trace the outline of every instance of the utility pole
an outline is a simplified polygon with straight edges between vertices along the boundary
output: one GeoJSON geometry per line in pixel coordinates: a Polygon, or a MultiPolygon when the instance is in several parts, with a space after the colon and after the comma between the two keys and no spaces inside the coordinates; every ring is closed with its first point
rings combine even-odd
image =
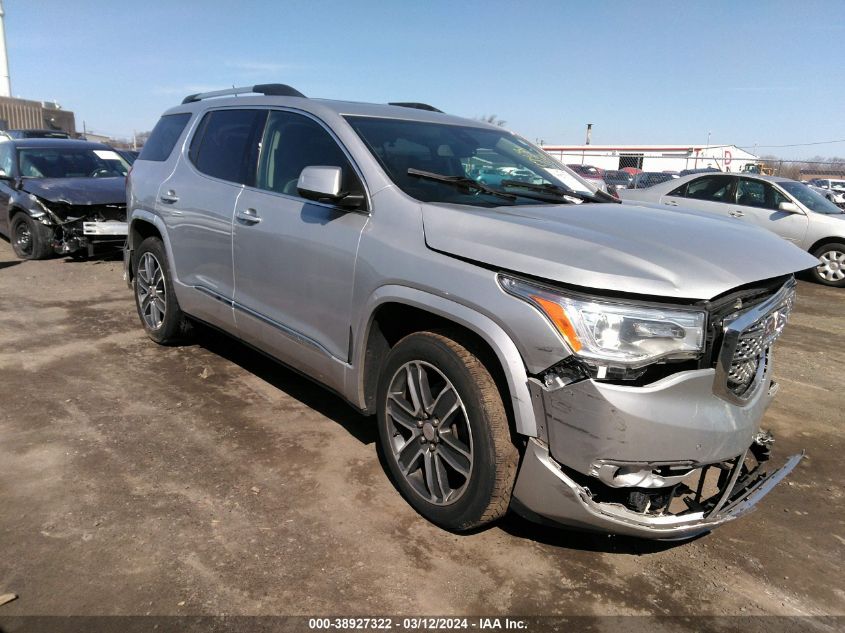
{"type": "Polygon", "coordinates": [[[7,97],[11,97],[10,78],[6,43],[5,32],[5,13],[2,4],[2,0],[0,0],[0,96],[7,97]]]}

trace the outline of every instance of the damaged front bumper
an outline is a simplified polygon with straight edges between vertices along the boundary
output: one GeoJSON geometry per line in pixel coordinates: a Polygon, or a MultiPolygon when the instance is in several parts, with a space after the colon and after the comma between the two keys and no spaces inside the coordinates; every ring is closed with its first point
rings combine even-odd
{"type": "Polygon", "coordinates": [[[549,454],[548,447],[535,438],[530,438],[514,492],[515,510],[532,518],[539,517],[572,527],[590,530],[658,540],[679,540],[691,538],[739,517],[753,509],[758,502],[796,467],[802,458],[801,454],[790,457],[782,467],[769,473],[762,473],[747,479],[736,478],[732,486],[723,491],[715,506],[708,509],[692,510],[682,513],[651,514],[644,512],[637,512],[619,503],[597,501],[590,488],[575,482],[549,454]]]}
{"type": "Polygon", "coordinates": [[[49,228],[52,232],[51,247],[55,253],[65,255],[87,248],[91,255],[96,244],[119,244],[124,242],[128,233],[125,203],[77,205],[55,202],[49,203],[30,193],[29,198],[31,208],[28,212],[32,218],[49,228]]]}
{"type": "Polygon", "coordinates": [[[796,466],[802,455],[793,456],[779,469],[766,473],[772,437],[759,431],[759,422],[777,390],[766,367],[758,388],[742,406],[728,402],[714,393],[714,369],[680,372],[646,386],[625,386],[588,379],[552,388],[532,379],[530,385],[540,435],[529,440],[513,493],[514,509],[526,515],[584,529],[655,539],[683,539],[698,535],[747,512],[796,466]]]}

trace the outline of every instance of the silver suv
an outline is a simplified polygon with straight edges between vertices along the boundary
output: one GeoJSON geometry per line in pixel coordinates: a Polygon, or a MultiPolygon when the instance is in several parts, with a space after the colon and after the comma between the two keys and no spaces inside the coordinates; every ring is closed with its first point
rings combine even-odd
{"type": "Polygon", "coordinates": [[[469,530],[514,510],[526,516],[589,529],[660,539],[686,539],[743,514],[794,468],[801,456],[767,471],[772,437],[758,425],[775,392],[769,352],[793,305],[794,273],[817,264],[814,258],[768,232],[719,220],[646,209],[635,212],[588,186],[543,151],[502,128],[447,115],[425,104],[379,105],[310,99],[288,86],[273,84],[190,96],[163,115],[133,167],[128,184],[129,234],[125,263],[143,326],[152,340],[166,345],[186,338],[193,320],[207,323],[268,354],[341,395],[356,409],[375,416],[388,469],[406,500],[424,517],[450,530],[469,530]]]}

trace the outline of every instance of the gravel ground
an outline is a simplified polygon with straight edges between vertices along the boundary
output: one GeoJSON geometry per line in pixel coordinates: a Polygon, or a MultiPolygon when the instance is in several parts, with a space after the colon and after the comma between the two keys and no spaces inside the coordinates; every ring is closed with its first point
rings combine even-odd
{"type": "Polygon", "coordinates": [[[776,351],[776,375],[782,390],[763,423],[776,434],[776,457],[807,450],[807,460],[750,515],[690,543],[661,544],[540,527],[512,515],[479,533],[459,537],[441,530],[417,516],[391,485],[376,454],[374,425],[334,396],[223,336],[203,331],[194,345],[168,348],[155,345],[143,335],[119,260],[18,262],[6,241],[0,245],[0,593],[15,592],[20,598],[0,608],[2,618],[29,615],[339,614],[684,615],[845,615],[845,529],[840,474],[845,446],[842,381],[845,292],[801,282],[797,311],[776,351]]]}

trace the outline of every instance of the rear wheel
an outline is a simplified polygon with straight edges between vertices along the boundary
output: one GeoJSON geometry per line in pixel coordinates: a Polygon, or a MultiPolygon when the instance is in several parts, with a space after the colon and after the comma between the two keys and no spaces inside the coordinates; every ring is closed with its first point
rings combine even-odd
{"type": "Polygon", "coordinates": [[[828,243],[816,249],[813,253],[820,261],[819,265],[813,269],[813,275],[817,282],[830,286],[837,287],[845,287],[845,243],[828,243]]]}
{"type": "Polygon", "coordinates": [[[37,221],[25,213],[19,212],[12,219],[10,230],[11,240],[14,252],[19,258],[27,260],[38,260],[47,258],[53,253],[52,248],[53,231],[48,227],[37,221]]]}
{"type": "Polygon", "coordinates": [[[145,330],[150,338],[160,344],[168,345],[183,341],[189,334],[190,324],[180,308],[173,289],[168,262],[162,241],[156,237],[147,237],[135,252],[133,265],[134,273],[133,279],[137,311],[145,330]]]}
{"type": "Polygon", "coordinates": [[[406,500],[427,519],[447,529],[458,531],[469,530],[502,516],[508,508],[517,467],[518,453],[511,440],[506,412],[497,386],[489,371],[473,352],[449,332],[421,332],[408,335],[391,349],[379,379],[378,416],[380,442],[391,474],[406,500]]]}

